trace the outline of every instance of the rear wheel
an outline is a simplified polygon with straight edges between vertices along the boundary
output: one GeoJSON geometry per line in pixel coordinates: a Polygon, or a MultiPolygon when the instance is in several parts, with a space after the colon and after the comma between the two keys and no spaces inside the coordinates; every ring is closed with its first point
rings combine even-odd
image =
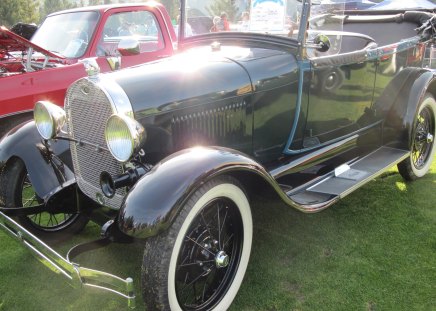
{"type": "Polygon", "coordinates": [[[414,122],[414,128],[412,134],[412,144],[410,157],[398,164],[398,169],[403,178],[409,181],[411,181],[423,176],[429,171],[436,152],[435,143],[435,138],[436,132],[435,128],[436,112],[436,102],[434,98],[431,94],[427,93],[421,103],[414,122]]]}
{"type": "MultiPolygon", "coordinates": [[[[20,207],[31,207],[43,203],[43,201],[36,193],[32,185],[24,164],[21,160],[16,159],[4,169],[0,176],[0,201],[4,202],[4,205],[9,208],[20,207]]],[[[88,221],[88,218],[79,213],[58,213],[43,212],[26,216],[16,217],[20,224],[33,233],[46,238],[55,238],[52,234],[57,233],[64,235],[74,234],[82,230],[88,221]]]]}
{"type": "Polygon", "coordinates": [[[241,284],[248,264],[252,240],[252,220],[250,207],[246,195],[237,181],[229,177],[219,177],[207,183],[195,192],[191,198],[186,204],[170,228],[163,234],[147,240],[144,256],[142,274],[143,296],[149,310],[226,310],[231,304],[236,295],[241,284]]]}

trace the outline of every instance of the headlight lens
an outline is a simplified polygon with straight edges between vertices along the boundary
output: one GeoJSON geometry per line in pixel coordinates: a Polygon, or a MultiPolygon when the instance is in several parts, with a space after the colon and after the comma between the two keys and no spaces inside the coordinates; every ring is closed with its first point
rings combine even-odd
{"type": "Polygon", "coordinates": [[[105,138],[109,150],[115,159],[121,162],[125,162],[129,160],[133,154],[139,150],[141,143],[145,138],[145,131],[141,124],[140,124],[135,120],[127,116],[114,114],[108,119],[105,130],[105,138]]]}
{"type": "Polygon", "coordinates": [[[34,118],[38,132],[45,139],[50,139],[56,136],[61,130],[65,123],[66,119],[66,115],[64,110],[60,107],[47,101],[38,101],[34,107],[34,118]]]}

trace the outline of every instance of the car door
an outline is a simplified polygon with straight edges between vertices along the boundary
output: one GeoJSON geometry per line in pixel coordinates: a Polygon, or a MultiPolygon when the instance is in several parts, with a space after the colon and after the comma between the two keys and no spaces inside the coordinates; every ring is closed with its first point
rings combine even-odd
{"type": "Polygon", "coordinates": [[[312,73],[310,85],[307,118],[303,144],[303,148],[312,148],[340,138],[361,130],[368,126],[374,121],[371,117],[371,109],[377,62],[371,51],[377,46],[368,36],[358,34],[335,31],[326,33],[331,45],[331,50],[324,52],[319,52],[314,49],[309,53],[312,73]]]}
{"type": "Polygon", "coordinates": [[[162,16],[159,11],[143,7],[142,9],[136,8],[131,8],[127,11],[113,11],[103,20],[103,24],[96,38],[94,45],[92,54],[98,57],[100,65],[103,71],[111,70],[110,65],[113,57],[121,56],[121,67],[124,68],[173,55],[173,44],[169,32],[174,30],[161,27],[165,24],[162,16]],[[135,39],[139,44],[139,50],[129,55],[125,54],[121,55],[118,50],[120,44],[126,46],[126,44],[131,46],[135,39]],[[102,61],[103,60],[108,60],[108,62],[102,61]]]}

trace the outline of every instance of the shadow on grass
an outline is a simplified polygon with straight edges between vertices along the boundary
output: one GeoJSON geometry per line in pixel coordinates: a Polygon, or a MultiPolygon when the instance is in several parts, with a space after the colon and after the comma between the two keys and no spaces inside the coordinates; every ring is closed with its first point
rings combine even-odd
{"type": "Polygon", "coordinates": [[[406,183],[396,171],[388,172],[327,210],[318,214],[308,215],[293,210],[279,201],[270,193],[256,198],[254,205],[255,230],[252,256],[245,280],[234,304],[232,310],[429,310],[436,304],[436,295],[433,289],[436,274],[433,261],[436,248],[436,216],[435,212],[436,198],[436,175],[433,164],[432,172],[416,182],[406,183]]]}

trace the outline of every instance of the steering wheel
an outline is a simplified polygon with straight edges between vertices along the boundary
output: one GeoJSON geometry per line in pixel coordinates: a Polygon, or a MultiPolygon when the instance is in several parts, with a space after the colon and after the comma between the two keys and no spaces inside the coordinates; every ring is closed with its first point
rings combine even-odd
{"type": "Polygon", "coordinates": [[[81,40],[87,45],[89,42],[89,37],[87,32],[83,30],[80,30],[78,33],[77,38],[81,40]]]}

